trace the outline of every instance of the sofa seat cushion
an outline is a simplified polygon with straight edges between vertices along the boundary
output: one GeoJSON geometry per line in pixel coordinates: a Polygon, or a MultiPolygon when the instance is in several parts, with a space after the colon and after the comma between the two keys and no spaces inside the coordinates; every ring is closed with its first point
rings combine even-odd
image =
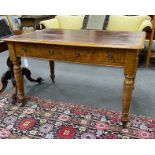
{"type": "Polygon", "coordinates": [[[61,29],[81,29],[82,28],[84,16],[72,16],[68,15],[62,16],[59,15],[55,17],[58,21],[60,25],[61,29]]]}
{"type": "Polygon", "coordinates": [[[114,15],[111,15],[109,19],[109,24],[108,22],[107,30],[114,31],[139,31],[139,28],[144,20],[150,20],[150,17],[148,16],[130,16],[116,15],[118,16],[114,15]]]}

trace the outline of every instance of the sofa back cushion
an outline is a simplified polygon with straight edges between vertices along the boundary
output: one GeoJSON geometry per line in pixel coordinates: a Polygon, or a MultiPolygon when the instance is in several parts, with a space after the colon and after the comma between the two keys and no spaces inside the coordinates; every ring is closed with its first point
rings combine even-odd
{"type": "Polygon", "coordinates": [[[60,25],[61,29],[81,29],[82,28],[84,16],[78,16],[64,15],[59,15],[55,17],[58,21],[60,25]]]}
{"type": "Polygon", "coordinates": [[[131,16],[115,15],[111,15],[109,19],[109,22],[106,30],[113,31],[138,31],[139,29],[139,28],[144,20],[150,20],[150,17],[148,16],[131,16]]]}
{"type": "Polygon", "coordinates": [[[109,15],[86,15],[83,22],[83,26],[82,29],[95,30],[105,30],[107,26],[109,18],[109,15]]]}
{"type": "Polygon", "coordinates": [[[45,28],[60,28],[60,25],[57,19],[56,18],[52,18],[54,19],[44,20],[40,22],[41,28],[42,30],[42,24],[43,24],[45,28]]]}

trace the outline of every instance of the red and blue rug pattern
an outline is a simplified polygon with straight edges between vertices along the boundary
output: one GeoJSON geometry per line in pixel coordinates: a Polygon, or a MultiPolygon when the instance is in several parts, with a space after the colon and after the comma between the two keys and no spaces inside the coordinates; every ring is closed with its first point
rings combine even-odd
{"type": "Polygon", "coordinates": [[[58,139],[155,139],[155,119],[147,117],[141,116],[130,115],[130,121],[126,129],[123,129],[121,125],[121,113],[97,108],[88,106],[72,104],[72,103],[59,102],[50,100],[43,99],[36,97],[27,97],[27,104],[23,107],[16,105],[10,105],[10,95],[5,93],[0,96],[0,138],[3,139],[58,139]]]}

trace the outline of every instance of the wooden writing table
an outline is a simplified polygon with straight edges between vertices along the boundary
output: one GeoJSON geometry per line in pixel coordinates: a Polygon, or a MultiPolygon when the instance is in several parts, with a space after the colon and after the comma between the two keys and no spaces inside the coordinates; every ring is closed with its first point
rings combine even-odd
{"type": "Polygon", "coordinates": [[[132,97],[132,92],[134,87],[134,83],[135,79],[138,60],[138,56],[139,50],[144,48],[145,38],[146,35],[145,32],[110,32],[106,31],[84,30],[72,30],[50,29],[44,29],[46,30],[37,31],[32,33],[14,36],[3,40],[7,41],[7,42],[11,59],[14,65],[14,71],[15,77],[17,84],[18,95],[20,100],[24,103],[25,95],[24,97],[24,92],[23,77],[22,77],[20,64],[18,60],[18,57],[24,56],[37,58],[41,58],[45,59],[50,60],[51,64],[51,78],[54,79],[54,60],[60,61],[73,62],[77,63],[90,64],[119,67],[124,67],[124,73],[125,77],[123,90],[122,103],[122,119],[123,125],[125,128],[128,121],[129,110],[132,97]]]}

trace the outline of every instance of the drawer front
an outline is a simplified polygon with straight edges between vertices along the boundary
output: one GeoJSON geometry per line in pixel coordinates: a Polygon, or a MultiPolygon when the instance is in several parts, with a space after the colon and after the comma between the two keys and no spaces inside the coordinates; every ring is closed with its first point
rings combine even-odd
{"type": "Polygon", "coordinates": [[[94,64],[109,65],[123,66],[125,62],[125,50],[123,49],[104,49],[98,48],[100,49],[95,49],[93,52],[93,59],[92,61],[94,64]]]}
{"type": "Polygon", "coordinates": [[[90,64],[92,61],[92,49],[88,48],[84,48],[80,47],[76,48],[77,47],[73,48],[75,47],[64,47],[63,57],[64,61],[67,61],[81,63],[85,63],[90,64]]]}
{"type": "Polygon", "coordinates": [[[63,47],[53,46],[47,45],[27,44],[17,44],[15,45],[15,49],[18,57],[19,56],[33,57],[46,59],[61,60],[62,55],[63,51],[63,47]]]}
{"type": "Polygon", "coordinates": [[[125,50],[121,49],[110,49],[92,48],[84,48],[80,47],[76,48],[65,48],[64,46],[63,57],[62,59],[65,61],[68,61],[80,63],[92,64],[101,65],[118,66],[124,66],[125,60],[125,50]]]}

